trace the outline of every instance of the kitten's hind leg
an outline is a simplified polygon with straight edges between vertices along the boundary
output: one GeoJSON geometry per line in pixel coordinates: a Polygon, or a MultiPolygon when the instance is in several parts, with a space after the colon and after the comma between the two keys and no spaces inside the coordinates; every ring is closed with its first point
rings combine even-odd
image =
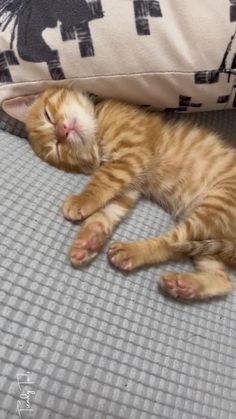
{"type": "Polygon", "coordinates": [[[128,271],[145,266],[154,265],[173,260],[181,259],[182,257],[173,250],[172,243],[174,243],[189,240],[189,230],[188,221],[184,221],[171,231],[162,236],[150,238],[144,240],[127,242],[116,242],[111,245],[108,251],[108,256],[112,264],[121,269],[128,271]]]}
{"type": "Polygon", "coordinates": [[[233,287],[231,282],[227,274],[224,269],[224,265],[219,261],[218,261],[213,257],[210,256],[206,257],[199,257],[195,259],[197,269],[197,273],[168,273],[161,279],[160,284],[161,289],[172,297],[184,300],[203,299],[225,295],[231,292],[233,287]]]}
{"type": "Polygon", "coordinates": [[[210,237],[220,237],[225,228],[226,223],[224,217],[226,216],[224,211],[219,211],[219,206],[215,208],[209,198],[188,217],[180,222],[176,227],[162,236],[150,238],[141,241],[127,242],[121,242],[113,243],[110,247],[108,254],[110,260],[115,266],[124,270],[132,270],[144,266],[154,265],[173,260],[179,260],[188,257],[188,255],[176,252],[176,248],[172,244],[197,240],[203,240],[210,237]]]}
{"type": "MultiPolygon", "coordinates": [[[[178,260],[188,257],[188,255],[176,252],[176,248],[173,244],[189,241],[199,240],[200,241],[210,237],[221,237],[222,233],[227,225],[228,215],[225,211],[219,211],[219,207],[211,205],[211,201],[209,200],[199,207],[187,218],[165,235],[140,241],[126,243],[122,242],[113,243],[109,248],[108,255],[111,262],[117,267],[127,271],[144,266],[158,264],[172,260],[178,260]]],[[[194,273],[174,273],[166,274],[162,280],[161,287],[171,295],[176,298],[189,299],[201,299],[228,294],[232,289],[232,285],[224,269],[224,265],[213,257],[212,256],[194,258],[197,265],[198,272],[194,273]]]]}
{"type": "Polygon", "coordinates": [[[128,213],[135,204],[139,197],[139,193],[135,191],[127,191],[127,192],[113,200],[102,209],[88,218],[82,226],[79,233],[70,250],[69,256],[71,263],[75,268],[89,262],[96,257],[116,227],[123,218],[125,218],[128,213]]]}

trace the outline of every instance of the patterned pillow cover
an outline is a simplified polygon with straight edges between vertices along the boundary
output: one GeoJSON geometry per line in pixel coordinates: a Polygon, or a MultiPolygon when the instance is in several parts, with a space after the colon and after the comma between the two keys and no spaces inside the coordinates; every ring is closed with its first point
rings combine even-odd
{"type": "Polygon", "coordinates": [[[217,110],[236,107],[236,0],[52,0],[0,0],[0,102],[16,96],[36,93],[53,84],[66,84],[78,86],[102,97],[114,97],[145,105],[151,105],[159,109],[172,109],[185,112],[190,111],[217,110]]]}

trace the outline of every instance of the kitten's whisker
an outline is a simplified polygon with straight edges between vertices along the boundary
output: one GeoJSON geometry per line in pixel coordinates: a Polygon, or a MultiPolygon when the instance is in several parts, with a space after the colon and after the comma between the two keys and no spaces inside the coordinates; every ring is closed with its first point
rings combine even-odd
{"type": "Polygon", "coordinates": [[[59,163],[61,161],[60,150],[60,145],[58,141],[56,144],[56,150],[57,156],[59,163]]]}
{"type": "Polygon", "coordinates": [[[52,153],[54,156],[54,148],[52,147],[48,147],[48,146],[43,150],[49,149],[49,150],[46,155],[45,157],[46,161],[51,155],[52,153]]]}
{"type": "Polygon", "coordinates": [[[79,145],[80,145],[76,139],[70,139],[70,143],[73,148],[73,151],[77,159],[78,157],[78,160],[80,156],[80,152],[79,145]]]}
{"type": "Polygon", "coordinates": [[[79,134],[78,134],[81,141],[84,146],[86,145],[86,140],[85,142],[84,134],[81,133],[81,130],[79,134]]]}

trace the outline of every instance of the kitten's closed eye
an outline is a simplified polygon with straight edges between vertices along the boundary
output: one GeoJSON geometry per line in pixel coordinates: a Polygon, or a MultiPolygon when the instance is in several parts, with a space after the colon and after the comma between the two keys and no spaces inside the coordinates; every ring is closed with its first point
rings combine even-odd
{"type": "Polygon", "coordinates": [[[49,122],[50,124],[54,124],[54,122],[51,115],[47,109],[48,108],[45,108],[44,113],[45,117],[48,123],[49,122]]]}

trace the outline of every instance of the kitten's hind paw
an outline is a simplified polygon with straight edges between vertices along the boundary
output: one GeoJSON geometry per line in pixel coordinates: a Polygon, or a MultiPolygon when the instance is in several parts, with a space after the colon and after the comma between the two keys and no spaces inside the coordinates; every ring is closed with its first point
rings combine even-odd
{"type": "MultiPolygon", "coordinates": [[[[220,264],[219,268],[211,271],[200,271],[193,273],[181,272],[183,273],[169,273],[165,274],[160,283],[160,287],[167,293],[174,298],[178,298],[182,300],[200,300],[223,296],[229,294],[232,290],[232,284],[226,272],[222,269],[222,265],[220,264]]],[[[217,266],[215,260],[214,262],[213,269],[217,266]]],[[[209,266],[209,260],[208,262],[208,268],[209,266]]]]}
{"type": "Polygon", "coordinates": [[[101,223],[94,223],[83,227],[78,237],[73,244],[70,250],[69,256],[71,263],[75,268],[79,267],[84,264],[88,263],[96,257],[99,252],[102,248],[106,240],[107,236],[101,223]]]}
{"type": "MultiPolygon", "coordinates": [[[[161,279],[160,284],[160,286],[163,291],[171,296],[171,297],[184,300],[190,300],[198,298],[198,286],[197,282],[190,278],[183,277],[181,273],[168,273],[161,279]]],[[[186,274],[183,275],[186,276],[186,274]]]]}

